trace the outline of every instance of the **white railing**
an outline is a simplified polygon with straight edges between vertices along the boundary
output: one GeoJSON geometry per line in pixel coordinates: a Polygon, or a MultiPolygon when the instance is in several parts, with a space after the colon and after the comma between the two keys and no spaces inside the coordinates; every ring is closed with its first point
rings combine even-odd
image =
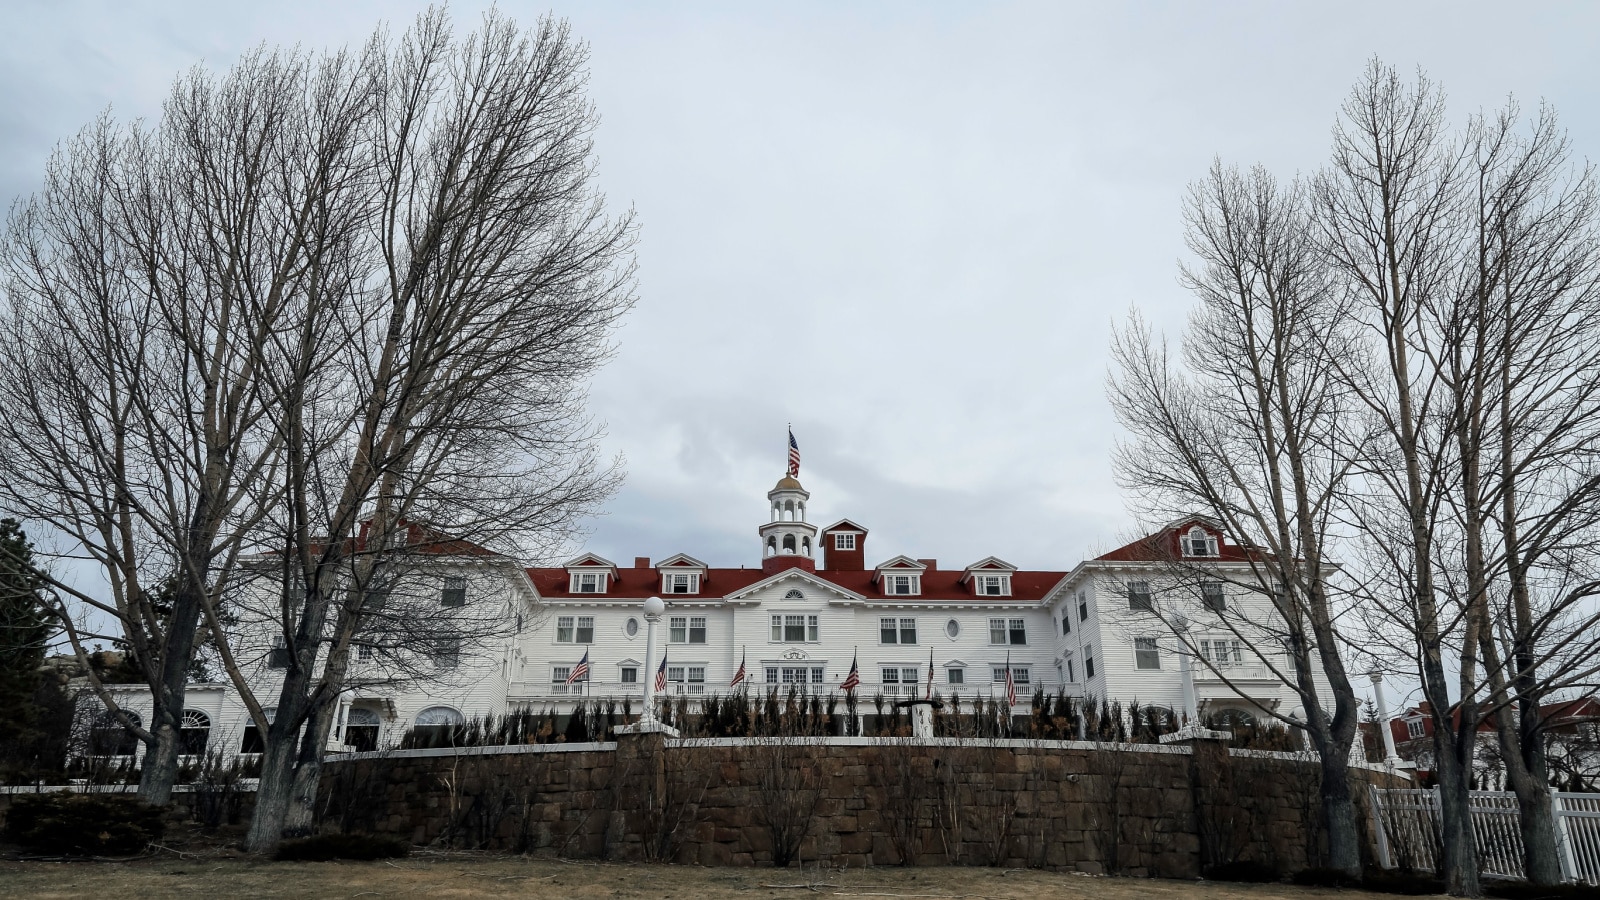
{"type": "MultiPolygon", "coordinates": [[[[1441,822],[1438,789],[1383,789],[1369,786],[1380,865],[1388,868],[1403,865],[1429,870],[1436,868],[1441,822]]],[[[1469,805],[1474,838],[1483,873],[1507,878],[1523,878],[1523,849],[1518,806],[1514,792],[1471,791],[1469,805]]],[[[1561,868],[1567,880],[1600,884],[1600,794],[1551,791],[1552,807],[1561,868]]]]}

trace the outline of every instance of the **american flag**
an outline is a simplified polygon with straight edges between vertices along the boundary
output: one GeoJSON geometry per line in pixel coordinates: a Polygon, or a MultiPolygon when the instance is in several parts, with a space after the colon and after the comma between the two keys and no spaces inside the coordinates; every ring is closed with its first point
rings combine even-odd
{"type": "Polygon", "coordinates": [[[925,699],[931,700],[934,682],[934,657],[932,648],[930,648],[930,662],[927,679],[925,699]]]}
{"type": "Polygon", "coordinates": [[[568,685],[578,681],[586,680],[590,667],[589,663],[588,652],[586,651],[583,657],[576,666],[573,667],[564,683],[568,685]]]}
{"type": "Polygon", "coordinates": [[[654,689],[657,692],[665,692],[667,681],[667,660],[665,652],[664,653],[655,678],[654,689]]]}
{"type": "Polygon", "coordinates": [[[801,457],[799,447],[790,427],[788,435],[788,461],[787,474],[791,477],[797,477],[799,472],[801,457]]]}
{"type": "Polygon", "coordinates": [[[735,687],[747,681],[746,667],[744,656],[742,656],[740,665],[731,682],[729,687],[735,687]]]}
{"type": "Polygon", "coordinates": [[[852,665],[847,677],[841,685],[842,689],[847,692],[853,692],[860,684],[860,677],[856,658],[853,655],[852,665]]]}
{"type": "Polygon", "coordinates": [[[1006,661],[1006,675],[1005,679],[1008,705],[1014,707],[1017,702],[1016,688],[1011,668],[1009,664],[1009,650],[1006,661]]]}

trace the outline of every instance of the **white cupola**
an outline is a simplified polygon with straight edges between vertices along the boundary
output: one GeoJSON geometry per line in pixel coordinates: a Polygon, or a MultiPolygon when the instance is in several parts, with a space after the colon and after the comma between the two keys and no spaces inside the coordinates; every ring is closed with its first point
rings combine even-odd
{"type": "Polygon", "coordinates": [[[763,569],[775,571],[792,565],[814,571],[818,529],[806,520],[806,506],[810,496],[796,478],[786,475],[767,493],[770,520],[757,529],[762,543],[763,569]]]}

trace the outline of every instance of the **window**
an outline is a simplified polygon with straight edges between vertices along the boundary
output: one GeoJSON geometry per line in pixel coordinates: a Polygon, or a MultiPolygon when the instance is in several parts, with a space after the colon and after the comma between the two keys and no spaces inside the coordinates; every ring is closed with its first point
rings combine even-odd
{"type": "MultiPolygon", "coordinates": [[[[264,740],[253,718],[246,718],[246,723],[243,729],[240,751],[241,754],[259,754],[264,752],[264,740]]],[[[275,719],[275,706],[262,709],[269,726],[275,719]]]]}
{"type": "Polygon", "coordinates": [[[915,618],[881,618],[880,623],[880,636],[882,644],[917,644],[916,622],[915,618]]]}
{"type": "Polygon", "coordinates": [[[633,666],[625,666],[620,668],[620,682],[624,684],[637,684],[639,671],[637,667],[633,666]]]}
{"type": "Polygon", "coordinates": [[[1006,645],[1004,644],[1026,645],[1026,625],[1025,620],[1020,618],[1008,619],[995,618],[989,620],[990,644],[1006,645]]]}
{"type": "Polygon", "coordinates": [[[573,643],[588,644],[593,643],[594,621],[592,616],[562,616],[557,619],[556,643],[573,643]]]}
{"type": "Polygon", "coordinates": [[[949,638],[953,639],[959,636],[961,629],[960,623],[953,618],[947,621],[945,628],[946,633],[949,638]]]}
{"type": "Polygon", "coordinates": [[[1009,594],[1009,575],[977,575],[974,580],[976,591],[979,595],[994,596],[1004,596],[1009,594]]]}
{"type": "Polygon", "coordinates": [[[1206,609],[1219,613],[1225,611],[1226,603],[1223,584],[1219,581],[1205,581],[1200,584],[1202,602],[1206,609]]]}
{"type": "Polygon", "coordinates": [[[268,653],[267,664],[268,669],[286,669],[290,667],[292,660],[291,651],[287,648],[284,636],[278,633],[272,637],[272,645],[268,653]]]}
{"type": "Polygon", "coordinates": [[[368,661],[373,657],[375,648],[370,643],[355,643],[354,648],[357,661],[368,661]]]}
{"type": "Polygon", "coordinates": [[[1084,675],[1085,679],[1093,679],[1095,676],[1095,668],[1091,645],[1085,645],[1084,675]]]}
{"type": "Polygon", "coordinates": [[[1153,602],[1149,581],[1128,581],[1127,586],[1127,592],[1129,608],[1133,610],[1141,610],[1148,611],[1153,609],[1153,602]]]}
{"type": "Polygon", "coordinates": [[[699,575],[695,573],[670,573],[665,575],[663,588],[664,592],[678,594],[690,594],[697,593],[699,589],[699,575]]]}
{"type": "Polygon", "coordinates": [[[180,724],[179,741],[179,751],[181,755],[200,756],[205,755],[210,729],[210,719],[206,714],[197,710],[187,709],[183,711],[180,724]]]}
{"type": "Polygon", "coordinates": [[[959,685],[964,684],[964,669],[960,668],[946,668],[947,684],[954,685],[959,685]]]}
{"type": "Polygon", "coordinates": [[[570,592],[575,593],[595,594],[606,593],[606,573],[599,573],[590,572],[572,574],[570,592]]]}
{"type": "Polygon", "coordinates": [[[1089,614],[1086,592],[1080,591],[1078,594],[1078,610],[1080,622],[1087,621],[1089,614]]]}
{"type": "Polygon", "coordinates": [[[1064,680],[1069,683],[1076,681],[1074,670],[1073,660],[1069,657],[1064,660],[1064,680]]]}
{"type": "Polygon", "coordinates": [[[1134,638],[1136,669],[1161,669],[1161,663],[1157,639],[1153,637],[1134,638]]]}
{"type": "Polygon", "coordinates": [[[919,576],[897,574],[885,576],[885,590],[888,595],[916,595],[919,591],[919,576]]]}
{"type": "Polygon", "coordinates": [[[441,605],[445,607],[460,607],[465,605],[467,582],[465,577],[459,576],[450,576],[445,578],[441,595],[441,605]]]}
{"type": "Polygon", "coordinates": [[[777,684],[779,681],[779,667],[765,667],[765,681],[769,684],[777,684]]]}
{"type": "Polygon", "coordinates": [[[624,631],[627,637],[631,638],[637,636],[639,629],[639,619],[630,616],[624,624],[624,631]]]}
{"type": "Polygon", "coordinates": [[[465,718],[457,709],[444,706],[428,707],[417,714],[412,729],[418,746],[427,747],[450,746],[454,744],[461,726],[465,724],[465,718]]]}
{"type": "Polygon", "coordinates": [[[1201,639],[1199,643],[1200,656],[1214,666],[1222,666],[1238,664],[1242,663],[1242,642],[1238,640],[1212,639],[1201,639]]]}
{"type": "Polygon", "coordinates": [[[856,534],[841,534],[834,534],[834,549],[844,551],[852,551],[856,549],[856,534]]]}
{"type": "Polygon", "coordinates": [[[461,643],[458,639],[442,639],[434,642],[430,648],[430,655],[435,665],[442,669],[452,669],[457,667],[460,661],[461,643]]]}
{"type": "Polygon", "coordinates": [[[919,682],[918,668],[912,667],[881,667],[882,683],[888,685],[909,685],[914,688],[919,682]]]}
{"type": "Polygon", "coordinates": [[[1420,738],[1424,736],[1425,732],[1424,720],[1419,719],[1411,719],[1406,721],[1407,733],[1410,738],[1420,738]]]}
{"type": "Polygon", "coordinates": [[[669,621],[670,632],[669,639],[671,643],[705,644],[707,633],[706,617],[702,616],[692,617],[671,617],[669,621]]]}
{"type": "MultiPolygon", "coordinates": [[[[1024,667],[1012,666],[1010,670],[1014,684],[1020,687],[1030,684],[1030,668],[1024,667]]],[[[1003,666],[992,667],[992,680],[996,683],[1005,683],[1007,668],[1003,666]]]]}
{"type": "Polygon", "coordinates": [[[552,669],[552,684],[561,685],[566,683],[571,674],[572,666],[554,666],[552,669]]]}
{"type": "Polygon", "coordinates": [[[796,643],[815,642],[819,641],[819,617],[815,615],[789,615],[772,615],[771,620],[771,640],[775,642],[796,643]]]}
{"type": "Polygon", "coordinates": [[[1197,557],[1214,557],[1219,555],[1216,538],[1208,533],[1202,527],[1196,526],[1188,531],[1183,540],[1183,555],[1197,557]]]}
{"type": "Polygon", "coordinates": [[[1061,621],[1061,628],[1063,636],[1071,633],[1071,618],[1070,613],[1062,616],[1061,621]]]}
{"type": "Polygon", "coordinates": [[[381,721],[378,713],[370,709],[358,707],[348,709],[343,743],[356,752],[371,752],[377,749],[381,721]]]}

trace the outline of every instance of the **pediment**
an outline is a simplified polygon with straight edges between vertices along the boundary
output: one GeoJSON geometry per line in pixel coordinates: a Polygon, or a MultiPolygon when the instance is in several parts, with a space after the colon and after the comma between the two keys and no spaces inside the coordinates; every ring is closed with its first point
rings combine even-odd
{"type": "Polygon", "coordinates": [[[927,566],[911,557],[900,555],[879,564],[874,568],[879,571],[892,570],[899,570],[922,571],[926,570],[927,566]]]}
{"type": "Polygon", "coordinates": [[[837,522],[823,529],[823,533],[846,532],[855,532],[866,535],[867,531],[865,527],[848,519],[842,519],[837,522]]]}
{"type": "MultiPolygon", "coordinates": [[[[834,600],[864,600],[861,596],[854,593],[800,568],[787,568],[726,596],[728,602],[751,602],[756,595],[783,588],[800,590],[809,599],[815,595],[834,600]]],[[[776,602],[782,602],[782,596],[780,592],[776,602]]]]}
{"type": "Polygon", "coordinates": [[[617,568],[616,564],[596,554],[583,554],[563,564],[565,569],[604,569],[615,572],[617,568]]]}
{"type": "Polygon", "coordinates": [[[672,568],[691,568],[703,570],[708,568],[707,564],[689,555],[680,553],[663,560],[656,565],[657,570],[672,568]]]}

